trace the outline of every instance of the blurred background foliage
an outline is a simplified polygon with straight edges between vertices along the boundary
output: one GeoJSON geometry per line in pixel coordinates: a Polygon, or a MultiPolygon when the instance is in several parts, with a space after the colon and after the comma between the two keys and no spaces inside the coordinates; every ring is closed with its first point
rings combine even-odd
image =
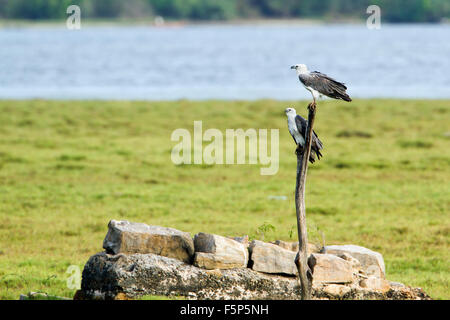
{"type": "Polygon", "coordinates": [[[219,0],[95,0],[0,0],[0,18],[7,19],[24,19],[28,20],[57,19],[67,17],[66,8],[72,4],[79,5],[82,10],[82,16],[86,18],[142,18],[160,16],[170,19],[199,20],[219,20],[273,18],[315,18],[325,19],[358,18],[362,19],[366,17],[366,8],[370,5],[375,4],[380,6],[382,11],[382,19],[387,22],[436,22],[450,18],[450,0],[444,0],[219,0]]]}

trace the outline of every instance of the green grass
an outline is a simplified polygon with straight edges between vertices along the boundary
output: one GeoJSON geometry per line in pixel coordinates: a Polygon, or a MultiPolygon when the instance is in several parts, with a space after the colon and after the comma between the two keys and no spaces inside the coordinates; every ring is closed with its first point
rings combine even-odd
{"type": "MultiPolygon", "coordinates": [[[[177,228],[194,234],[201,231],[233,236],[248,234],[254,238],[261,238],[263,229],[265,240],[296,240],[294,193],[296,168],[295,146],[287,130],[284,108],[291,105],[306,117],[306,102],[254,101],[154,102],[36,101],[0,101],[0,299],[18,299],[20,294],[32,291],[45,292],[52,296],[73,297],[74,291],[66,287],[68,265],[82,266],[92,254],[101,251],[109,219],[122,219],[177,228]],[[280,128],[280,165],[278,173],[272,176],[260,176],[260,165],[173,165],[169,156],[175,143],[169,139],[175,128],[185,128],[193,132],[193,120],[203,120],[203,129],[256,128],[280,128]],[[269,196],[287,195],[287,200],[271,200],[269,196]]],[[[356,100],[351,103],[328,101],[320,103],[314,129],[325,144],[324,159],[309,167],[306,198],[309,241],[330,244],[355,244],[365,246],[384,254],[388,279],[424,288],[434,299],[449,299],[450,163],[450,101],[388,100],[356,100]]]]}

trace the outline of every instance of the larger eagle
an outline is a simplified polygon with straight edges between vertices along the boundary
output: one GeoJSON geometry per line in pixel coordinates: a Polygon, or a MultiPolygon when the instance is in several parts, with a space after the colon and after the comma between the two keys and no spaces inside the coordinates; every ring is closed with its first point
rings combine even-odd
{"type": "Polygon", "coordinates": [[[315,71],[309,72],[305,64],[298,64],[290,67],[291,69],[295,69],[300,81],[308,91],[310,91],[313,97],[313,105],[316,105],[316,101],[320,96],[324,95],[331,98],[337,99],[341,99],[348,102],[353,101],[350,97],[346,92],[347,88],[344,83],[339,82],[328,76],[322,73],[315,71]]]}

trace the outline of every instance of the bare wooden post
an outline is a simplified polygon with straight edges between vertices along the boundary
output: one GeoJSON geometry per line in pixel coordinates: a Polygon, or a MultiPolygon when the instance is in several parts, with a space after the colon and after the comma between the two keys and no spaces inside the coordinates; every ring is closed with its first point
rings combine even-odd
{"type": "Polygon", "coordinates": [[[297,168],[296,185],[295,198],[297,221],[297,226],[299,245],[299,251],[296,256],[295,261],[299,275],[301,291],[301,300],[311,300],[312,282],[312,273],[308,265],[307,246],[307,230],[306,223],[305,200],[305,188],[306,182],[308,161],[310,156],[312,136],[314,122],[316,109],[316,105],[311,102],[308,106],[309,113],[308,116],[308,123],[305,140],[305,145],[303,149],[297,149],[297,168]]]}

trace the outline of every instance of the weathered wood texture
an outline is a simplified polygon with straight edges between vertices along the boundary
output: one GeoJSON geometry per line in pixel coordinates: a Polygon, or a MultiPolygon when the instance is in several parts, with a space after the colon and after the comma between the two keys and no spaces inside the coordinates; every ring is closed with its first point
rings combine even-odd
{"type": "Polygon", "coordinates": [[[297,227],[299,243],[299,251],[295,259],[295,263],[297,267],[300,281],[301,295],[302,300],[311,300],[312,278],[312,273],[308,265],[307,246],[307,235],[305,199],[305,190],[307,173],[308,161],[310,156],[311,148],[312,135],[316,109],[315,104],[311,103],[308,107],[309,112],[308,117],[308,123],[305,140],[305,145],[303,149],[297,149],[297,168],[296,185],[295,198],[297,221],[297,227]]]}

